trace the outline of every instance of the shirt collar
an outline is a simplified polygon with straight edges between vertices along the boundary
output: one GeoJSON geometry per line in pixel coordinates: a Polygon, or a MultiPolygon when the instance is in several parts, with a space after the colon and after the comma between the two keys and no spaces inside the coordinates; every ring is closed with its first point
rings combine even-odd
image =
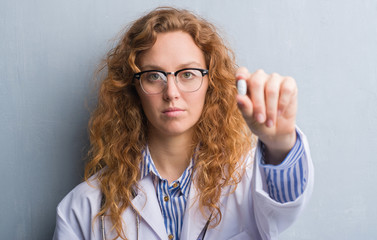
{"type": "Polygon", "coordinates": [[[157,170],[151,157],[148,146],[146,146],[144,150],[142,152],[142,159],[140,168],[141,174],[141,179],[142,179],[148,175],[151,172],[155,175],[162,179],[157,170]]]}
{"type": "MultiPolygon", "coordinates": [[[[161,177],[156,168],[150,153],[148,146],[146,146],[144,150],[142,152],[142,160],[140,165],[141,179],[142,179],[151,173],[153,175],[159,179],[160,180],[165,180],[165,179],[161,177]]],[[[191,160],[189,165],[182,174],[175,182],[179,182],[179,186],[183,194],[184,194],[187,198],[189,193],[191,182],[191,178],[194,162],[194,156],[191,160]]]]}

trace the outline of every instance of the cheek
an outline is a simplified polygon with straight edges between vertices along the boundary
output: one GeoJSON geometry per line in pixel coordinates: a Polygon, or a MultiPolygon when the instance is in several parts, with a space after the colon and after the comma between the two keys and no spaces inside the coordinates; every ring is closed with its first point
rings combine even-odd
{"type": "Polygon", "coordinates": [[[200,117],[203,111],[205,103],[206,95],[206,90],[204,91],[199,95],[194,98],[194,100],[193,104],[196,108],[196,111],[198,115],[198,117],[200,117]]]}
{"type": "Polygon", "coordinates": [[[143,109],[144,112],[148,118],[152,115],[154,111],[153,102],[154,101],[150,101],[147,99],[142,99],[141,102],[143,109]]]}
{"type": "Polygon", "coordinates": [[[154,113],[153,103],[155,102],[138,91],[139,97],[143,111],[146,116],[148,120],[152,117],[153,119],[153,111],[154,113]]]}

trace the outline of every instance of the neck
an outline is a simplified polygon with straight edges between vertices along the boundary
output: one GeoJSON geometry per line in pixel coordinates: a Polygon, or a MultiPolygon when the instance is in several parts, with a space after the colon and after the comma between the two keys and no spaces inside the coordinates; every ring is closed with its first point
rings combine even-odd
{"type": "Polygon", "coordinates": [[[153,160],[156,167],[159,173],[163,178],[167,179],[169,183],[179,178],[188,166],[191,160],[192,154],[192,134],[187,134],[175,136],[162,136],[159,134],[149,134],[148,142],[148,146],[153,160]]]}

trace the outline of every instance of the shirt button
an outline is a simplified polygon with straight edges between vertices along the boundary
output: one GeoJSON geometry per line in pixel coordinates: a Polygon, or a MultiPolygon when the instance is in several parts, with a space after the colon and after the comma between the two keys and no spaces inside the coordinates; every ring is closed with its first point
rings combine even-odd
{"type": "Polygon", "coordinates": [[[171,240],[175,237],[171,234],[169,234],[168,238],[171,240]]]}
{"type": "Polygon", "coordinates": [[[166,203],[169,199],[169,197],[167,196],[166,197],[165,195],[164,200],[166,203]]]}
{"type": "Polygon", "coordinates": [[[178,187],[178,183],[174,183],[173,186],[173,188],[177,188],[178,187]]]}

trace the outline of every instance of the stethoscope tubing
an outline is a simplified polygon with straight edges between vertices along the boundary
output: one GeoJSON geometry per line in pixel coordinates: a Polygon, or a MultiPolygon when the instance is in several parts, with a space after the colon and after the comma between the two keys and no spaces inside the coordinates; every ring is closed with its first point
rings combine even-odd
{"type": "MultiPolygon", "coordinates": [[[[134,208],[132,208],[136,217],[136,224],[137,230],[136,234],[137,233],[136,237],[138,237],[135,239],[139,240],[139,236],[140,222],[140,218],[138,214],[136,212],[134,208]]],[[[104,215],[101,215],[101,228],[102,240],[106,240],[105,227],[104,219],[104,215]]]]}
{"type": "MultiPolygon", "coordinates": [[[[101,221],[100,223],[101,229],[102,240],[106,240],[105,227],[104,215],[103,213],[100,217],[101,221]]],[[[139,215],[135,209],[131,206],[133,211],[135,215],[136,220],[137,236],[137,240],[139,240],[139,235],[140,223],[140,219],[139,215]]],[[[101,202],[101,206],[100,207],[102,208],[105,202],[105,196],[106,195],[102,194],[101,202]]],[[[136,195],[136,193],[133,189],[132,194],[134,198],[136,195]]]]}

